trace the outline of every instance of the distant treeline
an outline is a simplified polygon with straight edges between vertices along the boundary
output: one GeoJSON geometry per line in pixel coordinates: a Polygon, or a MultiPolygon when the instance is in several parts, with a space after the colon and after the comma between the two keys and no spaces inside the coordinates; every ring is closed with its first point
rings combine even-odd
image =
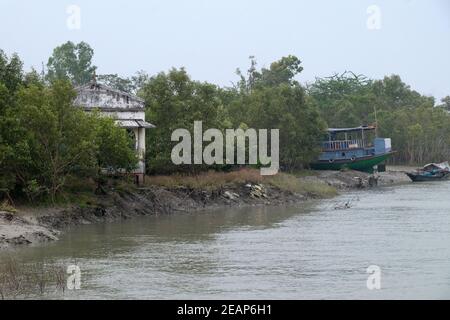
{"type": "MultiPolygon", "coordinates": [[[[178,128],[192,129],[195,120],[202,120],[204,128],[231,128],[280,129],[280,165],[285,170],[307,168],[309,163],[318,156],[318,145],[327,127],[347,127],[378,122],[378,135],[392,138],[393,148],[398,151],[391,160],[398,164],[414,164],[449,159],[450,129],[450,97],[443,98],[441,105],[436,105],[433,97],[424,96],[413,90],[396,75],[388,76],[381,80],[374,80],[349,72],[318,79],[304,87],[296,80],[303,69],[299,58],[289,55],[274,62],[267,68],[258,68],[255,58],[251,56],[248,71],[237,70],[237,81],[231,87],[220,87],[214,84],[192,80],[184,69],[174,69],[151,76],[140,70],[134,77],[124,78],[114,74],[98,75],[97,80],[117,89],[136,94],[145,100],[147,121],[157,125],[147,133],[147,166],[149,173],[196,172],[209,168],[205,166],[174,166],[170,158],[172,147],[177,143],[171,141],[172,131],[178,128]]],[[[87,115],[72,105],[75,94],[73,87],[88,82],[97,68],[91,63],[94,51],[88,44],[68,42],[54,49],[45,70],[25,73],[18,55],[6,56],[0,49],[0,193],[5,197],[21,193],[31,199],[46,196],[56,197],[71,178],[100,177],[100,168],[132,170],[136,164],[132,143],[124,130],[115,126],[112,120],[103,118],[97,114],[87,115]]],[[[229,169],[226,165],[215,169],[229,169]]]]}

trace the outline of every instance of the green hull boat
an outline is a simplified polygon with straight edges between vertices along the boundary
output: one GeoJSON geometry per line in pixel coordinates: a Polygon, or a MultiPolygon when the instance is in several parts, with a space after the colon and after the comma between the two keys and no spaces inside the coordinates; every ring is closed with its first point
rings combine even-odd
{"type": "Polygon", "coordinates": [[[374,135],[375,126],[361,126],[353,128],[329,128],[326,140],[322,141],[321,146],[322,151],[317,159],[310,165],[312,169],[321,170],[333,170],[350,169],[368,172],[373,172],[375,166],[383,162],[394,153],[391,147],[391,138],[380,138],[374,135]]]}
{"type": "Polygon", "coordinates": [[[340,160],[336,160],[332,162],[324,160],[325,161],[319,161],[315,162],[310,165],[312,169],[319,170],[334,170],[349,169],[367,172],[373,172],[373,167],[385,161],[392,153],[383,154],[382,155],[370,156],[362,158],[357,158],[353,160],[349,159],[340,160]]]}

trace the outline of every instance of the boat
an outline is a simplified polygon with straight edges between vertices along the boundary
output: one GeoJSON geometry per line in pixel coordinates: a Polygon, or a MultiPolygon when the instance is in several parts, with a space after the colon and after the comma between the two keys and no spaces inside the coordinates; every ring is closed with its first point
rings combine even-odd
{"type": "Polygon", "coordinates": [[[426,165],[422,168],[412,172],[406,172],[406,174],[413,182],[432,181],[441,180],[445,180],[450,178],[450,166],[448,162],[444,162],[440,163],[431,163],[426,165]]]}
{"type": "Polygon", "coordinates": [[[376,125],[362,126],[350,128],[329,128],[327,131],[327,137],[321,144],[321,152],[317,160],[310,164],[311,168],[317,170],[333,170],[350,169],[372,173],[376,169],[381,172],[380,168],[385,166],[379,166],[387,160],[393,153],[390,138],[382,138],[376,137],[376,125]]]}

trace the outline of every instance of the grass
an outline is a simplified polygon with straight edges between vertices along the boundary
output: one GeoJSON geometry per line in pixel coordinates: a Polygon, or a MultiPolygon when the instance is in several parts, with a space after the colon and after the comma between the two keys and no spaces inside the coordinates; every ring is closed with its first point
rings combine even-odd
{"type": "Polygon", "coordinates": [[[297,177],[304,177],[317,176],[317,172],[312,170],[304,169],[300,170],[296,170],[289,173],[297,177]]]}
{"type": "Polygon", "coordinates": [[[201,173],[194,175],[183,175],[179,174],[171,175],[164,175],[150,176],[146,177],[146,185],[151,186],[159,186],[171,188],[185,187],[196,190],[205,190],[212,191],[226,187],[231,187],[246,183],[260,184],[261,183],[273,186],[281,190],[296,193],[305,194],[323,197],[330,197],[337,194],[336,189],[320,181],[305,180],[304,177],[314,175],[311,171],[306,170],[293,174],[283,173],[279,173],[273,176],[261,176],[258,169],[244,168],[239,170],[230,172],[224,172],[210,171],[201,173]]]}
{"type": "MultiPolygon", "coordinates": [[[[68,207],[66,206],[76,205],[80,207],[89,207],[98,204],[98,195],[96,192],[98,185],[93,179],[86,177],[83,178],[68,176],[64,186],[53,202],[47,194],[33,201],[26,198],[17,199],[19,205],[45,208],[51,206],[68,207]]],[[[119,177],[104,177],[103,183],[102,185],[106,191],[112,190],[120,192],[132,192],[137,189],[131,176],[121,176],[119,177]]],[[[9,208],[7,200],[4,203],[0,201],[0,210],[7,211],[14,210],[14,208],[9,208]]]]}
{"type": "Polygon", "coordinates": [[[331,197],[337,195],[337,190],[323,182],[303,179],[291,174],[282,173],[278,173],[277,175],[265,177],[268,183],[277,188],[281,190],[287,191],[295,193],[304,194],[322,197],[331,197]]]}
{"type": "Polygon", "coordinates": [[[245,168],[237,171],[227,172],[208,171],[193,175],[182,175],[180,174],[168,175],[146,176],[146,185],[152,185],[161,186],[169,188],[185,187],[193,189],[209,190],[211,191],[219,189],[225,186],[230,186],[245,183],[262,183],[263,179],[258,170],[254,169],[245,168]]]}
{"type": "Polygon", "coordinates": [[[4,211],[6,212],[13,213],[17,212],[16,208],[11,204],[9,200],[6,199],[1,202],[0,203],[0,211],[4,211]]]}
{"type": "Polygon", "coordinates": [[[0,266],[0,300],[20,298],[38,295],[43,295],[51,291],[57,291],[64,292],[67,277],[63,267],[59,265],[54,265],[43,263],[24,264],[19,262],[10,256],[5,259],[2,259],[0,266]]]}

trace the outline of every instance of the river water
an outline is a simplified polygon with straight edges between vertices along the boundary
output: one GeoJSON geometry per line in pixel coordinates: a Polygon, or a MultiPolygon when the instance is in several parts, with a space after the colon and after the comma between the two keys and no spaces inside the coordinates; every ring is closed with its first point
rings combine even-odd
{"type": "Polygon", "coordinates": [[[221,211],[138,218],[123,222],[77,227],[64,234],[59,242],[19,250],[12,254],[24,262],[48,261],[65,265],[76,264],[81,268],[81,289],[57,294],[49,298],[84,299],[273,299],[381,299],[450,298],[450,182],[436,183],[408,184],[346,194],[333,199],[308,203],[299,207],[233,208],[221,211]],[[380,267],[380,289],[369,290],[367,286],[367,268],[373,265],[380,267]],[[350,209],[337,209],[348,201],[350,209]]]}

